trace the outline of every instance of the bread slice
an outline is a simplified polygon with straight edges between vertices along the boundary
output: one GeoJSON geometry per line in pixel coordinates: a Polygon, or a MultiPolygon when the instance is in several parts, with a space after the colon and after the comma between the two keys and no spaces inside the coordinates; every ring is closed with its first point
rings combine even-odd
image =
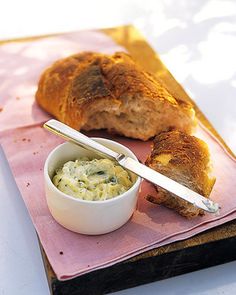
{"type": "Polygon", "coordinates": [[[110,56],[103,54],[89,52],[85,52],[57,61],[43,73],[40,79],[36,96],[36,100],[41,107],[61,121],[78,130],[106,129],[111,132],[138,139],[147,140],[162,131],[166,131],[176,129],[189,133],[191,133],[195,125],[195,114],[191,104],[182,100],[174,98],[164,86],[153,76],[145,71],[138,65],[133,60],[128,54],[120,52],[110,56]]]}
{"type": "MultiPolygon", "coordinates": [[[[146,165],[155,170],[180,183],[186,186],[192,190],[206,197],[209,196],[215,182],[215,178],[211,176],[211,165],[208,147],[206,143],[195,137],[179,131],[173,131],[169,132],[164,132],[155,137],[152,151],[146,162],[146,165]]],[[[183,216],[189,218],[195,217],[203,214],[203,210],[198,209],[198,208],[163,189],[159,187],[155,187],[158,193],[157,196],[147,196],[147,199],[153,203],[162,204],[167,207],[173,209],[183,216]]]]}

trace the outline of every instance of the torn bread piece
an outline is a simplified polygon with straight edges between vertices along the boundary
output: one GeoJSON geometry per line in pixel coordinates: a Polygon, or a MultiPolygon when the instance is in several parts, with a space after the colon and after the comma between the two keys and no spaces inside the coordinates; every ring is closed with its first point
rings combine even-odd
{"type": "Polygon", "coordinates": [[[128,54],[122,52],[118,52],[112,55],[90,52],[83,52],[57,61],[54,64],[44,71],[40,78],[36,95],[36,100],[41,107],[59,120],[78,130],[106,129],[110,132],[119,134],[128,137],[140,139],[145,141],[161,132],[175,129],[191,133],[196,124],[195,113],[191,103],[173,96],[165,87],[162,82],[139,66],[128,54]]]}
{"type": "MultiPolygon", "coordinates": [[[[211,174],[212,171],[210,157],[208,146],[205,142],[198,138],[179,131],[162,132],[155,137],[151,154],[146,161],[146,165],[196,192],[208,198],[215,183],[215,179],[211,174]]],[[[199,215],[203,215],[204,211],[196,207],[188,202],[161,188],[156,186],[156,189],[158,193],[156,196],[147,196],[146,199],[151,202],[164,205],[169,208],[173,209],[181,215],[187,218],[192,218],[199,215]]]]}

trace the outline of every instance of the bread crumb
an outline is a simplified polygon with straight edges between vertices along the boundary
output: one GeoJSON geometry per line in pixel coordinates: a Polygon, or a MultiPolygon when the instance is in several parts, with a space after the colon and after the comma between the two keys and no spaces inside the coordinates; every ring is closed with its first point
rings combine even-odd
{"type": "Polygon", "coordinates": [[[16,97],[16,100],[20,100],[20,97],[16,97]]]}
{"type": "Polygon", "coordinates": [[[145,199],[150,202],[156,204],[157,202],[156,203],[156,198],[152,195],[149,194],[145,196],[145,199]]]}
{"type": "Polygon", "coordinates": [[[3,110],[2,106],[1,108],[0,106],[0,112],[4,111],[3,110]]]}
{"type": "Polygon", "coordinates": [[[32,139],[22,138],[22,141],[26,142],[24,141],[30,142],[31,140],[32,139]]]}

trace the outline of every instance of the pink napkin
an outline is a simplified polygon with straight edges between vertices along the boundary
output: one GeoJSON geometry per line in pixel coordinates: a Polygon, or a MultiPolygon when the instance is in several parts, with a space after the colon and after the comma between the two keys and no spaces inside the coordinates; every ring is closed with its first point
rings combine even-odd
{"type": "MultiPolygon", "coordinates": [[[[83,50],[91,50],[103,52],[113,52],[122,49],[104,34],[94,31],[88,31],[47,38],[41,40],[22,43],[11,43],[0,47],[0,111],[0,140],[18,186],[48,258],[58,278],[64,280],[116,263],[153,248],[190,237],[196,234],[234,219],[236,214],[235,178],[236,174],[236,162],[210,134],[200,126],[196,135],[207,141],[213,159],[214,171],[217,178],[211,197],[223,207],[219,215],[208,214],[189,221],[170,210],[147,202],[144,197],[148,194],[155,194],[155,190],[149,183],[143,182],[138,204],[138,208],[129,222],[121,228],[109,234],[98,236],[87,236],[74,233],[60,226],[52,217],[47,207],[44,191],[43,178],[43,166],[48,153],[63,140],[42,129],[41,124],[50,117],[40,109],[34,101],[34,95],[38,79],[42,69],[57,58],[83,50]]],[[[118,137],[111,136],[104,132],[90,132],[89,135],[111,138],[129,147],[137,156],[143,162],[150,150],[150,142],[146,142],[118,137]]]]}

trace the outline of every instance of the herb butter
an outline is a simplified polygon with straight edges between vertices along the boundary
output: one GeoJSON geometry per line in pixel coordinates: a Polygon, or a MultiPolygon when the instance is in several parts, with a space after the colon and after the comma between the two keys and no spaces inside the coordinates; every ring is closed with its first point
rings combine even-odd
{"type": "Polygon", "coordinates": [[[114,162],[108,159],[96,159],[82,158],[75,161],[69,161],[64,164],[63,167],[57,170],[53,180],[54,185],[61,191],[68,195],[81,199],[94,201],[111,199],[127,191],[133,184],[128,172],[114,162]]]}

